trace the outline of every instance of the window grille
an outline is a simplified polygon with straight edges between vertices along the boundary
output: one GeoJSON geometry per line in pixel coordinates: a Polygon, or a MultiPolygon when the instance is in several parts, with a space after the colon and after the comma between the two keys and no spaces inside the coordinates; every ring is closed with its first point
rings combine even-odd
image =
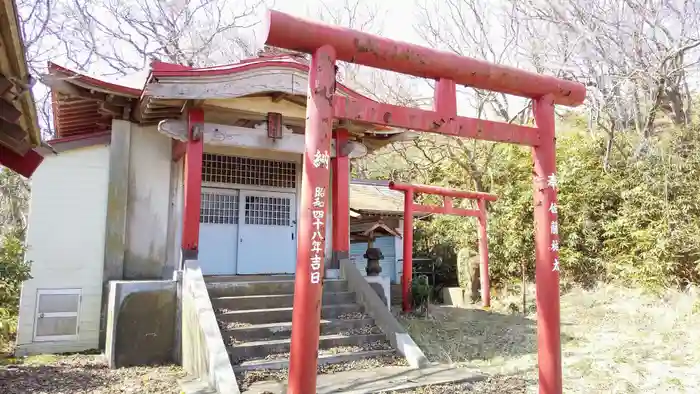
{"type": "Polygon", "coordinates": [[[204,154],[203,159],[203,167],[202,180],[206,182],[245,185],[291,189],[295,189],[297,184],[296,177],[296,163],[263,159],[250,158],[211,154],[204,154]]]}
{"type": "Polygon", "coordinates": [[[200,219],[200,223],[209,224],[237,224],[239,212],[238,194],[228,194],[209,192],[203,192],[201,198],[200,219]]]}
{"type": "Polygon", "coordinates": [[[291,222],[291,207],[292,199],[287,197],[257,196],[245,195],[245,224],[275,226],[290,226],[291,222]]]}

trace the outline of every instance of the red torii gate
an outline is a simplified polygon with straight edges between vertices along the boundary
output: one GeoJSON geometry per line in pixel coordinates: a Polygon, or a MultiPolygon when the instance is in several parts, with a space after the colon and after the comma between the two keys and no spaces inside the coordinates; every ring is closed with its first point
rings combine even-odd
{"type": "MultiPolygon", "coordinates": [[[[325,228],[332,128],[335,119],[401,128],[448,135],[531,146],[534,164],[536,279],[538,319],[538,346],[539,390],[541,394],[560,394],[562,390],[560,328],[558,237],[556,233],[556,192],[554,104],[577,106],[585,100],[586,89],[582,84],[392,40],[349,29],[306,20],[271,10],[267,19],[265,44],[291,50],[312,54],[310,67],[300,216],[288,393],[293,394],[308,394],[316,392],[316,381],[324,251],[322,241],[325,228]],[[335,95],[336,61],[344,61],[436,80],[435,111],[372,102],[368,99],[349,99],[335,95]],[[456,110],[456,83],[464,85],[533,99],[533,110],[537,128],[458,116],[456,110]]],[[[335,226],[346,226],[348,219],[343,215],[334,220],[335,226]]]]}
{"type": "Polygon", "coordinates": [[[487,232],[487,212],[486,201],[496,201],[498,196],[488,193],[463,191],[435,186],[398,183],[391,181],[388,186],[392,190],[404,192],[404,216],[403,249],[402,299],[403,312],[411,311],[410,294],[410,283],[412,279],[413,227],[413,213],[424,213],[441,214],[476,217],[479,222],[479,245],[481,292],[483,307],[490,308],[490,280],[488,268],[489,264],[487,232]],[[433,206],[416,204],[412,201],[416,194],[426,194],[442,196],[443,200],[443,206],[433,206]],[[454,208],[451,198],[463,198],[477,201],[477,209],[470,209],[454,208]]]}

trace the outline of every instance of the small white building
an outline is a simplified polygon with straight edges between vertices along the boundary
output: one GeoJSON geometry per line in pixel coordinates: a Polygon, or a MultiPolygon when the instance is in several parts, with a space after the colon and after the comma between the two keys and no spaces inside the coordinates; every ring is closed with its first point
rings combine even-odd
{"type": "MultiPolygon", "coordinates": [[[[194,108],[203,112],[201,176],[201,202],[199,213],[198,259],[206,275],[293,274],[296,266],[297,224],[305,122],[308,64],[304,57],[282,54],[249,59],[234,65],[201,69],[156,62],[147,71],[127,80],[109,82],[52,64],[45,82],[52,88],[55,140],[49,141],[56,153],[46,153],[42,166],[33,175],[27,239],[27,260],[32,262],[32,277],[22,287],[17,344],[18,354],[78,351],[101,347],[103,341],[107,282],[111,280],[171,279],[187,251],[182,248],[184,192],[186,181],[184,151],[188,133],[187,115],[194,108]]],[[[400,130],[373,127],[369,129],[348,128],[349,139],[341,142],[344,157],[358,157],[409,136],[400,130]]],[[[384,274],[396,278],[401,240],[392,238],[380,241],[394,247],[385,254],[388,265],[384,274]]],[[[331,256],[331,215],[330,211],[326,232],[327,265],[331,256]]],[[[335,93],[350,97],[360,95],[339,83],[335,93]]],[[[330,176],[349,181],[349,168],[330,176]]],[[[366,207],[357,207],[360,217],[368,212],[366,207]]],[[[348,252],[359,254],[362,245],[348,252]]]]}

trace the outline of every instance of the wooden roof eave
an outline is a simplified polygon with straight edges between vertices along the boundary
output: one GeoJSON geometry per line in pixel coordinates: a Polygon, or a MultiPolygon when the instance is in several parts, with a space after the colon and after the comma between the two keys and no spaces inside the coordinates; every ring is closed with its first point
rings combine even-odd
{"type": "MultiPolygon", "coordinates": [[[[120,105],[126,117],[140,123],[156,123],[164,119],[178,118],[191,102],[203,101],[201,97],[190,97],[182,94],[168,95],[165,86],[191,86],[201,83],[219,83],[229,78],[245,82],[246,72],[228,75],[217,72],[207,77],[208,70],[194,70],[192,75],[186,68],[166,71],[164,75],[157,74],[157,70],[153,68],[140,95],[135,89],[106,82],[50,63],[50,74],[43,76],[42,80],[55,92],[66,96],[98,101],[108,104],[107,112],[114,118],[123,117],[117,114],[120,105]]],[[[369,152],[374,151],[394,142],[404,141],[416,138],[404,130],[393,129],[383,126],[346,122],[341,126],[349,129],[354,139],[366,146],[369,152]]],[[[283,85],[264,91],[248,92],[243,95],[223,95],[228,98],[243,98],[263,95],[272,96],[274,100],[285,100],[300,106],[306,106],[305,89],[295,88],[291,91],[283,85]]],[[[287,70],[296,82],[308,78],[307,74],[296,65],[287,70]]],[[[346,97],[363,97],[343,85],[339,93],[346,97]]],[[[303,127],[304,119],[289,119],[289,121],[303,127]]],[[[278,71],[279,64],[268,67],[278,71]]]]}
{"type": "MultiPolygon", "coordinates": [[[[360,210],[351,208],[351,210],[355,212],[358,216],[357,217],[373,216],[390,217],[397,217],[404,218],[404,211],[396,211],[374,210],[364,209],[360,210]]],[[[432,214],[428,214],[419,212],[414,212],[413,215],[414,218],[421,218],[426,217],[432,214]]]]}
{"type": "Polygon", "coordinates": [[[138,99],[137,95],[126,94],[122,92],[92,86],[70,76],[59,72],[53,72],[41,76],[41,81],[46,85],[55,93],[69,97],[98,101],[120,106],[126,106],[138,99]]]}
{"type": "Polygon", "coordinates": [[[29,142],[30,148],[40,147],[41,143],[41,130],[38,123],[38,118],[33,94],[31,90],[34,80],[30,74],[25,55],[24,44],[19,25],[17,9],[14,0],[0,0],[0,74],[4,75],[15,87],[17,96],[15,100],[19,101],[19,109],[22,113],[19,124],[27,135],[29,142]]]}
{"type": "MultiPolygon", "coordinates": [[[[297,65],[291,68],[287,62],[258,68],[247,68],[240,71],[231,70],[229,74],[223,73],[221,69],[214,72],[206,70],[180,70],[174,73],[158,74],[151,79],[144,90],[144,96],[160,99],[185,99],[190,100],[233,99],[251,97],[270,96],[275,100],[286,100],[300,106],[306,106],[306,90],[308,83],[308,65],[301,68],[297,65]],[[277,75],[285,72],[289,73],[290,81],[270,77],[270,71],[275,71],[277,75]],[[255,78],[262,79],[251,85],[266,87],[255,91],[250,90],[249,78],[255,78]],[[234,82],[240,82],[242,87],[234,87],[234,82]],[[225,90],[212,91],[208,86],[225,90]],[[197,88],[197,84],[208,87],[197,88]]],[[[398,139],[388,139],[387,135],[398,135],[405,134],[405,130],[391,128],[384,126],[346,122],[341,122],[342,126],[353,129],[349,131],[361,132],[363,138],[368,138],[379,141],[376,145],[384,146],[398,139]]],[[[367,98],[339,83],[338,94],[351,99],[357,98],[372,99],[367,98]]]]}
{"type": "Polygon", "coordinates": [[[375,223],[368,229],[364,231],[359,235],[361,235],[369,237],[379,230],[385,232],[390,235],[401,238],[401,234],[396,231],[388,226],[380,220],[375,223]]]}

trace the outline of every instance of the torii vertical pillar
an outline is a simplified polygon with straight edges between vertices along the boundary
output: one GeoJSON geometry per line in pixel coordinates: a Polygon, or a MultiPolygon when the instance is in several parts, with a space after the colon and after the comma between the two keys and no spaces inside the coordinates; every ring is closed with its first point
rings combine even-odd
{"type": "Polygon", "coordinates": [[[413,266],[412,260],[413,248],[414,213],[413,209],[414,203],[413,204],[414,194],[413,189],[409,188],[404,191],[404,217],[403,240],[403,272],[401,281],[402,295],[402,310],[406,312],[411,310],[410,288],[413,274],[412,270],[413,266]]]}
{"type": "Polygon", "coordinates": [[[316,392],[316,376],[317,372],[322,286],[325,252],[325,235],[330,169],[331,130],[333,122],[332,99],[335,86],[335,50],[330,46],[322,46],[313,53],[309,74],[309,88],[307,98],[305,145],[301,191],[301,206],[299,218],[297,255],[293,309],[288,394],[311,394],[316,392]]]}
{"type": "Polygon", "coordinates": [[[479,214],[478,219],[478,231],[480,267],[481,294],[483,306],[488,309],[491,305],[490,300],[490,283],[488,247],[487,226],[487,213],[486,200],[482,199],[477,200],[479,214]]]}
{"type": "Polygon", "coordinates": [[[540,393],[562,393],[562,374],[560,334],[560,306],[558,253],[559,249],[556,188],[557,184],[555,160],[555,137],[554,100],[550,94],[533,101],[533,111],[536,124],[540,134],[541,143],[532,149],[534,165],[534,203],[536,270],[536,291],[539,379],[540,393]]]}
{"type": "Polygon", "coordinates": [[[349,258],[350,240],[350,218],[349,197],[350,175],[350,159],[346,151],[346,146],[349,141],[349,134],[347,129],[335,129],[335,157],[331,159],[331,165],[333,173],[332,180],[332,210],[333,208],[332,250],[331,269],[339,269],[339,262],[343,259],[349,258]]]}
{"type": "Polygon", "coordinates": [[[201,194],[203,159],[203,145],[202,134],[204,118],[204,114],[202,110],[198,108],[192,108],[188,110],[187,119],[188,128],[187,130],[188,138],[185,149],[184,166],[184,190],[183,219],[182,237],[181,241],[182,245],[182,263],[187,260],[192,259],[197,259],[198,255],[198,246],[199,238],[201,194]]]}

